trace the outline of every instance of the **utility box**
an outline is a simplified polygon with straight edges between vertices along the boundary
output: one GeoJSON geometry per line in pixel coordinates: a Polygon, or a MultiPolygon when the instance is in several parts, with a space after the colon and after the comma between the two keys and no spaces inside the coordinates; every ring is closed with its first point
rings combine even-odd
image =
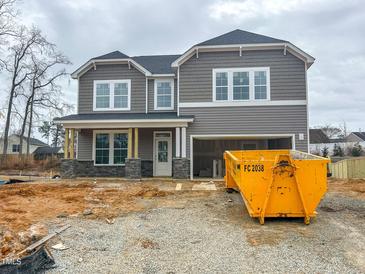
{"type": "Polygon", "coordinates": [[[310,224],[310,218],[316,216],[316,208],[327,190],[327,163],[329,163],[329,159],[298,151],[292,150],[251,150],[249,151],[225,151],[224,156],[226,167],[225,181],[227,189],[235,189],[240,192],[246,205],[248,211],[251,217],[259,218],[260,223],[264,224],[265,217],[303,217],[306,224],[310,224]]]}

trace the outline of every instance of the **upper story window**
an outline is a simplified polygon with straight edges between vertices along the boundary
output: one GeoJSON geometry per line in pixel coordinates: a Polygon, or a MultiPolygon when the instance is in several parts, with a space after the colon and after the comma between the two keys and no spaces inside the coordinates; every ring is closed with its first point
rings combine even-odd
{"type": "Polygon", "coordinates": [[[262,100],[270,100],[270,69],[267,67],[262,68],[256,67],[258,68],[235,68],[213,69],[213,101],[239,101],[262,100]]]}
{"type": "Polygon", "coordinates": [[[157,110],[173,110],[174,108],[174,81],[173,79],[165,80],[157,80],[156,78],[154,85],[154,109],[157,110]]]}
{"type": "Polygon", "coordinates": [[[95,80],[94,83],[94,111],[111,110],[130,110],[130,105],[131,97],[130,99],[131,89],[131,80],[95,80]]]}

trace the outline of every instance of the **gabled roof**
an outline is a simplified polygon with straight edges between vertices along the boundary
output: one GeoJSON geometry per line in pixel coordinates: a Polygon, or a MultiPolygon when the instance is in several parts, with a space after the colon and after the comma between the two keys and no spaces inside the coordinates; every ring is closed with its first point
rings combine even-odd
{"type": "Polygon", "coordinates": [[[44,147],[39,147],[32,153],[35,154],[41,154],[52,155],[54,154],[61,153],[62,149],[61,147],[54,147],[46,146],[44,147]]]}
{"type": "Polygon", "coordinates": [[[365,141],[365,132],[351,132],[354,134],[358,137],[365,141]]]}
{"type": "Polygon", "coordinates": [[[238,29],[232,31],[216,37],[197,44],[192,47],[183,54],[181,55],[165,55],[137,56],[131,57],[117,50],[91,59],[70,75],[74,78],[77,78],[92,67],[99,63],[111,62],[116,63],[127,63],[132,65],[147,76],[152,76],[164,74],[173,74],[175,68],[183,63],[193,55],[196,51],[210,50],[216,48],[228,48],[236,50],[243,50],[278,49],[282,49],[286,55],[286,50],[301,59],[308,64],[307,69],[314,62],[314,58],[289,42],[288,41],[275,38],[238,29]]]}
{"type": "Polygon", "coordinates": [[[330,140],[324,132],[320,129],[310,129],[309,132],[310,137],[309,135],[310,144],[326,143],[330,143],[331,142],[330,140]]]}
{"type": "MultiPolygon", "coordinates": [[[[31,137],[29,141],[31,145],[40,146],[47,146],[49,145],[45,143],[38,139],[34,138],[31,137]]],[[[14,136],[20,139],[20,135],[18,134],[13,134],[8,137],[14,136]]],[[[23,136],[23,142],[26,142],[27,141],[27,137],[23,136]]],[[[4,138],[0,138],[2,141],[3,139],[4,138]]]]}
{"type": "Polygon", "coordinates": [[[284,54],[288,51],[295,56],[308,64],[307,69],[313,63],[315,59],[311,56],[305,52],[289,42],[285,40],[278,39],[263,35],[237,29],[235,30],[216,37],[197,44],[192,47],[183,54],[176,60],[172,64],[173,67],[177,67],[182,64],[192,56],[196,53],[204,51],[210,51],[216,49],[226,49],[233,50],[242,51],[249,50],[253,50],[282,49],[284,54]]]}
{"type": "Polygon", "coordinates": [[[154,55],[150,56],[135,56],[131,58],[140,64],[148,70],[154,74],[173,74],[174,72],[173,68],[171,67],[171,63],[181,56],[182,55],[154,55]]]}
{"type": "Polygon", "coordinates": [[[274,38],[246,31],[240,30],[241,29],[236,29],[236,30],[229,32],[211,39],[207,40],[196,45],[197,46],[220,45],[224,45],[245,44],[250,44],[273,43],[282,43],[287,42],[287,41],[274,38]]]}
{"type": "Polygon", "coordinates": [[[117,50],[103,55],[92,58],[91,60],[98,60],[103,59],[101,60],[114,59],[123,59],[128,58],[130,57],[121,52],[117,50]]]}

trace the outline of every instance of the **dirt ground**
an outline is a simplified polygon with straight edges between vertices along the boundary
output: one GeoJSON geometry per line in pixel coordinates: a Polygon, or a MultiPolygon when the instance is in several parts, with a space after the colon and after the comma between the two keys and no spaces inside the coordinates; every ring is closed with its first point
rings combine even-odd
{"type": "MultiPolygon", "coordinates": [[[[184,209],[189,202],[201,203],[208,209],[214,206],[214,199],[222,199],[224,191],[223,182],[215,182],[218,191],[192,191],[193,186],[199,182],[182,182],[182,190],[176,191],[177,182],[169,180],[155,180],[136,182],[114,179],[51,180],[38,179],[30,183],[23,183],[0,186],[0,237],[6,231],[11,231],[14,235],[27,229],[33,224],[41,223],[47,226],[62,225],[66,219],[89,221],[101,221],[111,224],[117,217],[126,216],[130,213],[147,212],[154,209],[169,208],[179,208],[184,209]]],[[[332,197],[335,202],[321,204],[318,210],[330,213],[347,209],[351,211],[351,201],[365,201],[365,180],[339,180],[329,179],[327,196],[332,197]],[[348,209],[344,203],[336,204],[336,201],[342,201],[336,197],[343,197],[350,200],[348,209]]],[[[263,234],[257,230],[251,230],[251,222],[250,226],[244,225],[248,230],[246,234],[246,242],[253,247],[264,245],[274,246],[279,244],[284,235],[280,230],[267,234],[263,234]]],[[[217,219],[227,219],[236,224],[241,220],[243,205],[239,203],[234,210],[224,203],[224,207],[219,211],[215,212],[217,219]]],[[[158,244],[149,239],[138,239],[139,244],[145,249],[159,249],[158,244]]],[[[15,253],[26,246],[18,245],[11,252],[15,253]]],[[[365,214],[362,212],[359,221],[363,225],[365,214]]],[[[9,255],[9,251],[5,254],[0,254],[0,258],[9,255]]],[[[362,259],[365,254],[360,254],[362,259]]]]}

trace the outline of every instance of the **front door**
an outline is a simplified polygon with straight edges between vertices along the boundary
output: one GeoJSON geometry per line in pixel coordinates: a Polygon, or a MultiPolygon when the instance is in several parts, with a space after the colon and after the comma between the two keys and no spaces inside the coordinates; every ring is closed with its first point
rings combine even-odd
{"type": "Polygon", "coordinates": [[[154,176],[172,176],[172,132],[160,132],[154,132],[154,176]]]}

